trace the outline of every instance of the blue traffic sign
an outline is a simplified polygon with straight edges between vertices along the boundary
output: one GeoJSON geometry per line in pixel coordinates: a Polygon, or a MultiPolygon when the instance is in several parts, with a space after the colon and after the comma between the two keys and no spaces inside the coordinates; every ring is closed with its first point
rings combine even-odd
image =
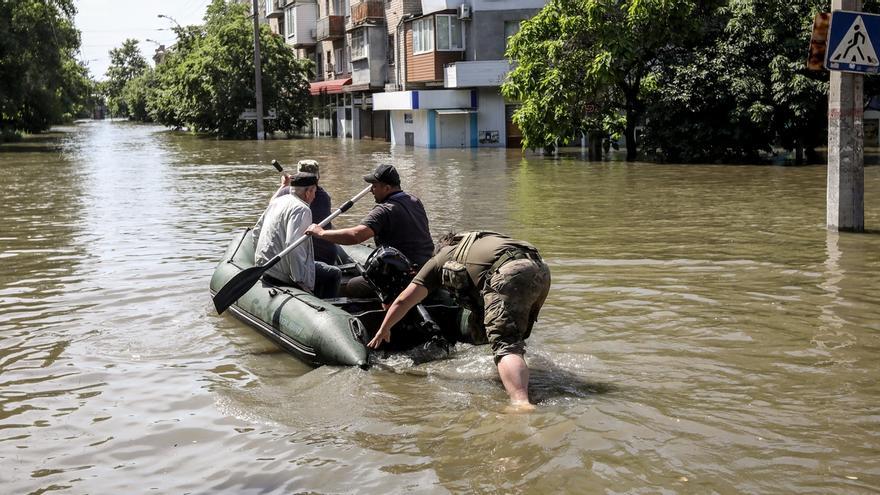
{"type": "Polygon", "coordinates": [[[847,11],[833,11],[831,17],[825,63],[826,69],[840,71],[862,73],[880,73],[880,61],[877,56],[880,51],[880,15],[847,11]]]}

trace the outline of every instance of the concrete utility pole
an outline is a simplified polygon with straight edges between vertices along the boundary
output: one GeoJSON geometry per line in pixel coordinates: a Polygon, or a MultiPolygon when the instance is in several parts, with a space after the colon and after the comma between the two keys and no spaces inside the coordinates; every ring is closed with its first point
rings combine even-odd
{"type": "Polygon", "coordinates": [[[255,100],[257,136],[257,140],[264,140],[263,109],[261,78],[260,53],[259,24],[258,0],[252,0],[253,10],[254,40],[254,55],[255,77],[255,100]]]}
{"type": "MultiPolygon", "coordinates": [[[[826,216],[828,228],[834,230],[860,232],[864,232],[864,211],[863,100],[863,75],[836,71],[831,71],[830,80],[828,119],[828,156],[827,175],[826,216]]],[[[832,10],[862,11],[862,0],[832,0],[832,10]]]]}

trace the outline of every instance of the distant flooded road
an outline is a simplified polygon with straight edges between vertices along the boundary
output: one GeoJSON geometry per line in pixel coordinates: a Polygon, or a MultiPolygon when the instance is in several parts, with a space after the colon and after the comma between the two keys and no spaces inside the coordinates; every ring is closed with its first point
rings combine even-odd
{"type": "MultiPolygon", "coordinates": [[[[880,486],[880,166],[865,169],[867,234],[837,234],[825,230],[825,167],[654,165],[523,155],[517,150],[434,150],[391,148],[385,143],[328,139],[226,142],[171,133],[160,128],[116,122],[90,122],[60,129],[58,134],[0,148],[0,466],[2,493],[535,493],[877,493],[880,486]],[[553,287],[528,346],[535,414],[511,415],[487,347],[458,346],[453,359],[415,366],[393,361],[379,369],[309,368],[236,319],[215,313],[208,289],[209,277],[235,230],[252,225],[278,184],[271,160],[290,166],[303,157],[321,162],[322,182],[337,205],[363,188],[362,174],[384,161],[399,168],[405,188],[425,202],[435,237],[451,229],[489,228],[529,240],[540,248],[553,271],[553,287]]],[[[364,199],[334,224],[353,226],[372,205],[364,199]]]]}

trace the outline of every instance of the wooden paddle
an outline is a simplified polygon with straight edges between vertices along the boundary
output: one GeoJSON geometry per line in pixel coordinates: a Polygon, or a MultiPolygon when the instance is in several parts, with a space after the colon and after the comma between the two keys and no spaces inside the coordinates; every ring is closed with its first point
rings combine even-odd
{"type": "MultiPolygon", "coordinates": [[[[236,275],[231,279],[215,294],[213,301],[218,314],[221,314],[231,305],[252,288],[267,270],[273,266],[284,256],[308,239],[308,235],[303,235],[263,265],[247,268],[236,275]]],[[[372,185],[369,185],[355,196],[347,201],[317,225],[324,227],[339,215],[351,208],[354,203],[370,192],[372,185]]]]}

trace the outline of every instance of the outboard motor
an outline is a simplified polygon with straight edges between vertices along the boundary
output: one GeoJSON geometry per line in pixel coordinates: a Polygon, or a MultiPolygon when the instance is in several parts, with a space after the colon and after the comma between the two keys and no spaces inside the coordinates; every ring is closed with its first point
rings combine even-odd
{"type": "Polygon", "coordinates": [[[375,290],[384,304],[390,304],[404,289],[411,281],[415,273],[415,267],[404,254],[395,248],[382,246],[374,250],[366,260],[363,270],[363,276],[375,290]]]}
{"type": "MultiPolygon", "coordinates": [[[[395,248],[386,246],[382,246],[373,251],[365,262],[362,275],[377,293],[384,304],[390,304],[409,285],[416,272],[416,266],[412,264],[404,254],[395,248]]],[[[430,340],[424,346],[426,350],[433,346],[439,346],[448,357],[450,347],[437,323],[433,320],[422,304],[417,304],[416,309],[423,321],[418,325],[430,336],[430,340]]]]}

